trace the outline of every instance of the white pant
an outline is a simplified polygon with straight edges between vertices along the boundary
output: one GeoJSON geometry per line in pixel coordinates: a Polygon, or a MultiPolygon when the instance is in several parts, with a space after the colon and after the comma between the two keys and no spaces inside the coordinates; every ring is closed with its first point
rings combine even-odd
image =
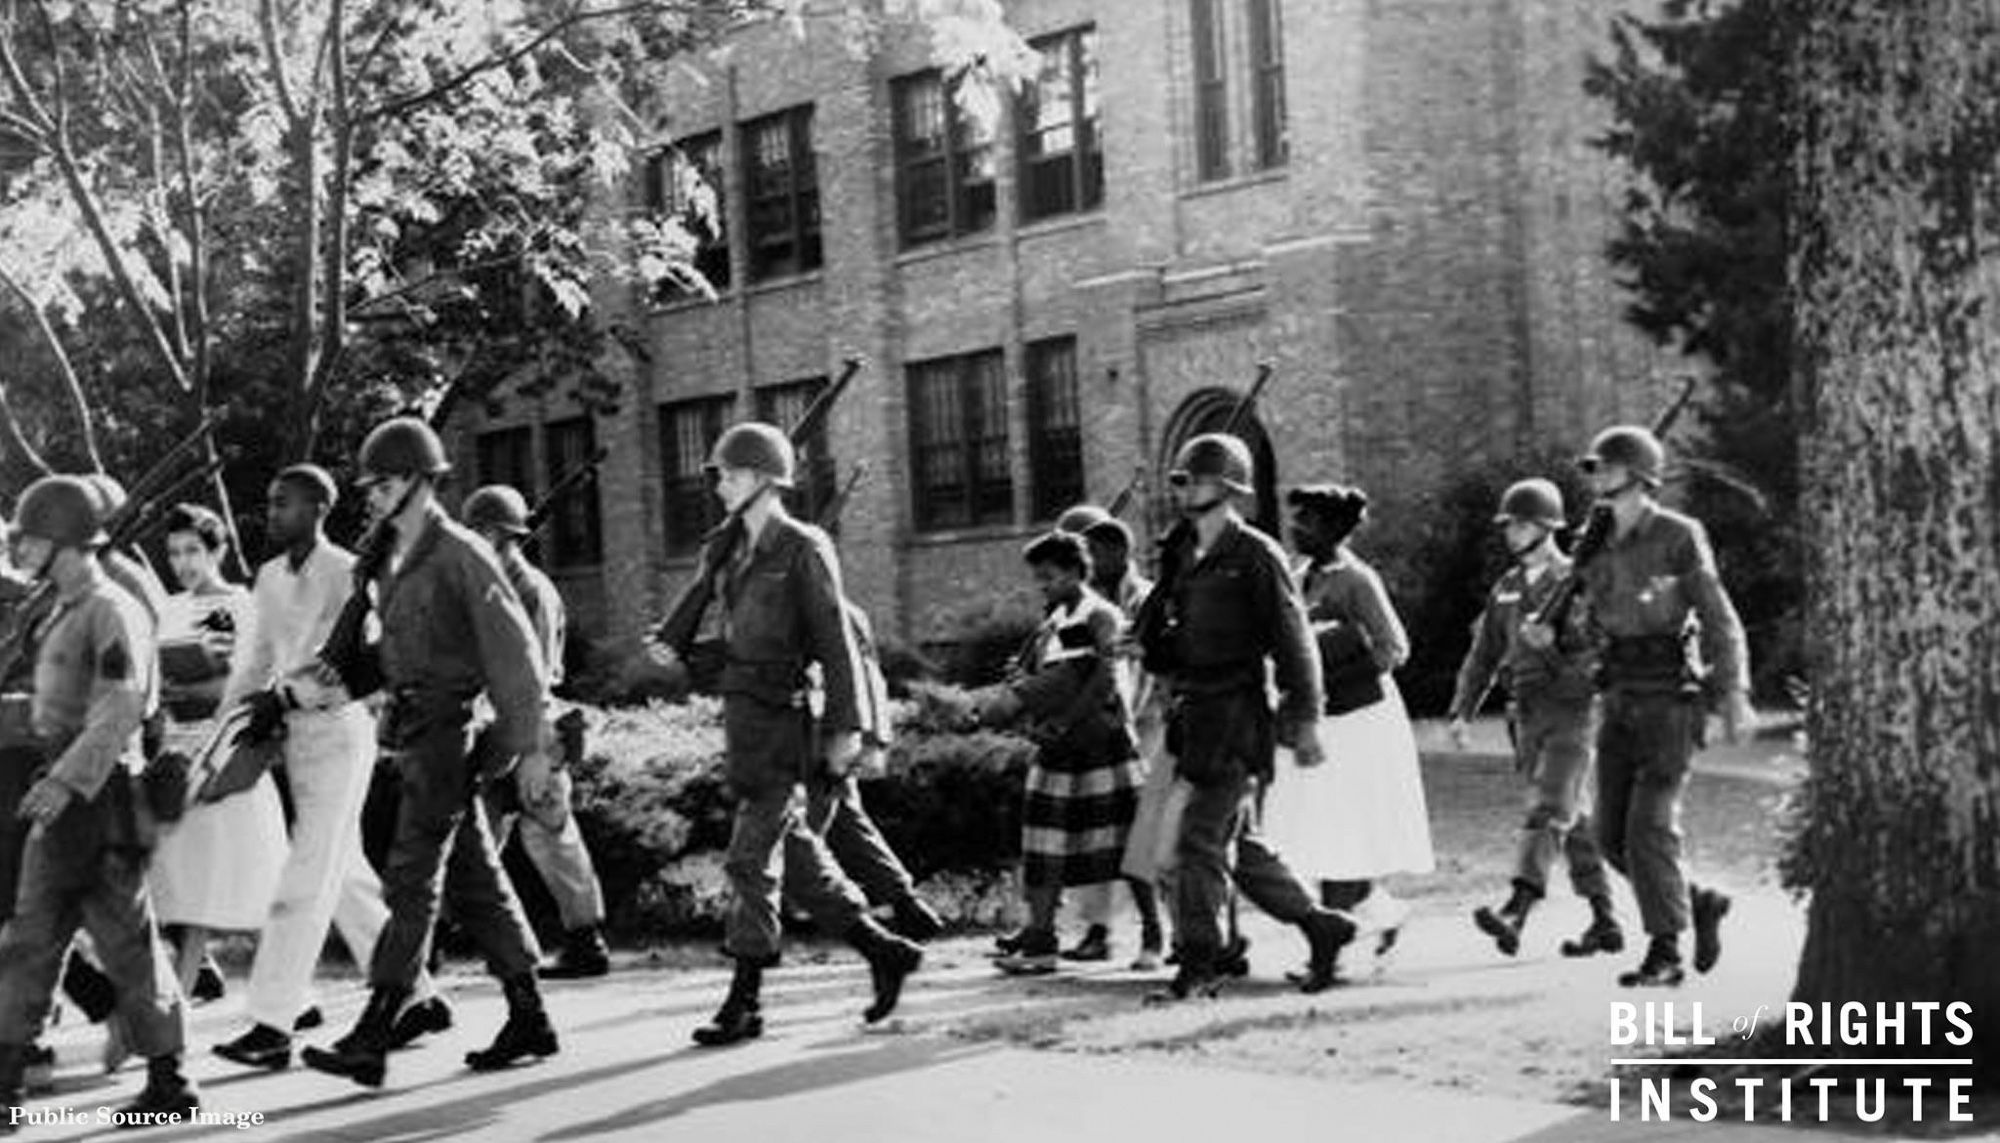
{"type": "MultiPolygon", "coordinates": [[[[313,975],[329,926],[334,924],[355,961],[366,967],[388,916],[379,879],[363,855],[359,813],[368,788],[375,753],[373,720],[358,702],[330,711],[297,712],[288,717],[284,759],[296,814],[289,848],[269,914],[263,926],[249,981],[248,1012],[253,1020],[288,1033],[307,1002],[313,975]]],[[[435,994],[429,977],[418,978],[415,1000],[435,994]]]]}

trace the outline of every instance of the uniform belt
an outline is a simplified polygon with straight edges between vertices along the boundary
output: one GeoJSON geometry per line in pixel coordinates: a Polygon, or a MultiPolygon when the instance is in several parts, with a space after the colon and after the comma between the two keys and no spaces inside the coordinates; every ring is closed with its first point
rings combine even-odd
{"type": "Polygon", "coordinates": [[[1682,680],[1692,676],[1692,665],[1684,639],[1678,635],[1612,637],[1606,644],[1601,659],[1601,669],[1607,678],[1614,681],[1653,681],[1682,680]]]}
{"type": "Polygon", "coordinates": [[[801,706],[805,704],[807,687],[803,663],[795,660],[753,660],[731,659],[724,665],[719,689],[724,693],[744,694],[780,706],[801,706]]]}
{"type": "Polygon", "coordinates": [[[1262,660],[1251,660],[1217,665],[1185,666],[1174,674],[1172,681],[1175,692],[1179,694],[1198,695],[1213,695],[1253,689],[1262,690],[1265,682],[1262,660]]]}

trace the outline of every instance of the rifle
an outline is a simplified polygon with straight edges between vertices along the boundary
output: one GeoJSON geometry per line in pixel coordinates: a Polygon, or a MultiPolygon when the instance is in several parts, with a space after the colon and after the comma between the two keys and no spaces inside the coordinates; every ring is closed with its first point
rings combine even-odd
{"type": "Polygon", "coordinates": [[[1135,465],[1133,474],[1126,484],[1110,501],[1106,510],[1112,517],[1121,517],[1145,482],[1147,467],[1143,463],[1135,465]]]}
{"type": "MultiPolygon", "coordinates": [[[[1152,675],[1169,675],[1178,668],[1172,648],[1179,621],[1173,610],[1183,551],[1191,545],[1194,527],[1191,521],[1183,518],[1176,521],[1159,541],[1160,575],[1134,622],[1135,635],[1140,645],[1142,667],[1152,675]]],[[[1258,363],[1258,370],[1251,386],[1236,404],[1221,431],[1233,435],[1238,431],[1274,374],[1274,364],[1267,359],[1258,363]]]]}
{"type": "MultiPolygon", "coordinates": [[[[220,423],[220,414],[208,413],[196,427],[142,474],[121,506],[103,522],[107,550],[123,549],[152,528],[187,488],[211,477],[224,466],[219,457],[175,478],[172,471],[220,423]]],[[[56,594],[53,582],[43,581],[13,608],[6,634],[0,636],[0,683],[12,678],[29,655],[31,638],[53,614],[56,594]]]]}
{"type": "MultiPolygon", "coordinates": [[[[686,660],[715,597],[716,581],[742,536],[741,520],[754,497],[732,509],[724,519],[703,537],[696,575],[683,586],[670,604],[665,619],[652,631],[651,640],[686,660]]],[[[787,435],[795,450],[809,440],[830,415],[832,408],[864,363],[861,357],[851,355],[844,360],[842,372],[829,387],[816,398],[787,435]]]]}
{"type": "Polygon", "coordinates": [[[816,523],[821,529],[831,532],[837,529],[838,522],[855,488],[865,475],[868,467],[866,461],[853,464],[847,478],[817,515],[816,523]]]}
{"type": "MultiPolygon", "coordinates": [[[[1547,602],[1529,621],[1556,630],[1565,622],[1582,587],[1581,573],[1601,552],[1610,539],[1615,521],[1610,505],[1596,504],[1590,510],[1576,544],[1570,555],[1572,565],[1570,573],[1557,587],[1547,602]]],[[[1654,421],[1650,429],[1656,438],[1665,436],[1687,407],[1699,381],[1698,376],[1686,376],[1680,393],[1654,421]]]]}
{"type": "Polygon", "coordinates": [[[396,513],[390,512],[372,524],[357,545],[356,560],[352,570],[352,591],[316,656],[323,664],[334,672],[352,697],[360,698],[379,690],[385,681],[378,654],[366,643],[366,624],[372,610],[371,585],[383,569],[394,546],[395,532],[390,521],[396,513]]]}
{"type": "Polygon", "coordinates": [[[609,450],[600,446],[589,458],[563,474],[553,483],[532,508],[525,521],[525,527],[530,534],[538,530],[554,512],[556,506],[569,491],[594,475],[599,466],[608,458],[609,450]]]}

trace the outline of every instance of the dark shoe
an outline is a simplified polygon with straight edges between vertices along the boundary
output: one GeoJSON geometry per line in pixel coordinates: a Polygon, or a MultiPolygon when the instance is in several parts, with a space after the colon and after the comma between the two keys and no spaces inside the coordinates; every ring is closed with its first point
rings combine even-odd
{"type": "Polygon", "coordinates": [[[328,1049],[308,1046],[301,1051],[301,1061],[315,1070],[347,1078],[365,1086],[378,1087],[382,1085],[386,1070],[386,1057],[395,1017],[410,993],[406,987],[378,986],[371,993],[368,1003],[352,1031],[328,1049]]]}
{"type": "Polygon", "coordinates": [[[1517,955],[1520,945],[1520,922],[1515,916],[1483,906],[1475,910],[1473,917],[1476,927],[1492,938],[1501,953],[1510,957],[1517,955]]]}
{"type": "Polygon", "coordinates": [[[1218,955],[1213,966],[1214,973],[1222,977],[1235,978],[1243,978],[1249,976],[1250,968],[1247,953],[1251,946],[1248,938],[1238,935],[1230,939],[1218,955]]]}
{"type": "Polygon", "coordinates": [[[1229,979],[1216,972],[1213,967],[1194,964],[1184,957],[1174,977],[1164,988],[1147,993],[1144,1002],[1150,1005],[1176,1003],[1192,998],[1215,998],[1229,979]]]}
{"type": "Polygon", "coordinates": [[[708,1047],[725,1046],[758,1037],[764,1031],[760,1010],[760,996],[763,967],[760,962],[745,958],[737,958],[729,992],[713,1020],[693,1031],[693,1039],[696,1044],[708,1047]]]}
{"type": "Polygon", "coordinates": [[[1091,925],[1080,942],[1071,948],[1061,952],[1061,959],[1082,962],[1097,962],[1106,961],[1112,958],[1108,930],[1104,925],[1091,925]]]}
{"type": "Polygon", "coordinates": [[[1599,915],[1577,938],[1563,941],[1559,949],[1563,956],[1573,958],[1588,957],[1599,952],[1615,954],[1624,950],[1625,939],[1621,928],[1615,919],[1599,915]]]}
{"type": "Polygon", "coordinates": [[[147,1084],[133,1101],[120,1109],[125,1118],[117,1124],[122,1127],[150,1126],[145,1117],[178,1115],[182,1123],[189,1122],[200,1106],[199,1094],[193,1084],[181,1073],[179,1056],[170,1055],[149,1059],[147,1084]]]}
{"type": "Polygon", "coordinates": [[[211,960],[205,960],[198,970],[191,992],[192,999],[197,1002],[210,1002],[221,999],[226,993],[225,981],[217,965],[211,960]]]}
{"type": "Polygon", "coordinates": [[[25,1067],[52,1067],[56,1061],[56,1054],[53,1048],[39,1043],[31,1043],[26,1047],[24,1057],[25,1067]]]}
{"type": "Polygon", "coordinates": [[[996,957],[1008,956],[1017,952],[1033,931],[1030,927],[1024,927],[1021,929],[995,938],[993,950],[989,955],[996,957]]]}
{"type": "Polygon", "coordinates": [[[1731,907],[1731,897],[1712,889],[1695,889],[1692,893],[1692,916],[1694,932],[1693,965],[1697,972],[1706,974],[1716,965],[1721,952],[1719,926],[1731,907]]]}
{"type": "Polygon", "coordinates": [[[864,1012],[864,1022],[871,1024],[878,1022],[892,1013],[899,1001],[904,982],[921,965],[923,954],[919,946],[884,929],[871,918],[864,916],[847,934],[848,940],[869,962],[874,990],[874,1000],[864,1012]]]}
{"type": "Polygon", "coordinates": [[[271,1026],[259,1023],[241,1036],[213,1047],[213,1054],[247,1067],[277,1071],[289,1068],[292,1056],[292,1043],[289,1035],[271,1026]]]}
{"type": "Polygon", "coordinates": [[[1014,952],[996,959],[996,965],[1001,971],[1010,975],[1044,975],[1056,972],[1061,954],[1055,934],[1047,930],[1034,930],[1026,933],[1014,952]]]}
{"type": "Polygon", "coordinates": [[[558,1040],[540,1000],[533,973],[524,973],[501,981],[509,1006],[507,1018],[492,1044],[486,1048],[465,1053],[466,1067],[476,1072],[500,1070],[526,1058],[545,1058],[559,1051],[558,1040]]]}
{"type": "Polygon", "coordinates": [[[392,1025],[387,1047],[392,1051],[406,1048],[422,1036],[447,1030],[453,1026],[453,1011],[441,996],[433,996],[428,1000],[408,1006],[396,1019],[392,1025]]]}
{"type": "Polygon", "coordinates": [[[609,953],[599,929],[595,925],[568,933],[564,944],[553,962],[538,969],[538,976],[545,980],[566,980],[592,978],[606,975],[610,968],[609,953]]]}
{"type": "Polygon", "coordinates": [[[1673,936],[1654,937],[1646,955],[1637,969],[1620,975],[1617,982],[1623,987],[1633,988],[1646,987],[1678,987],[1686,977],[1680,958],[1677,942],[1673,936]]]}
{"type": "Polygon", "coordinates": [[[322,1010],[317,1006],[310,1006],[297,1017],[293,1024],[293,1032],[300,1032],[315,1029],[323,1025],[325,1020],[322,1010]]]}
{"type": "Polygon", "coordinates": [[[1300,924],[1310,943],[1310,958],[1305,979],[1299,983],[1300,991],[1310,994],[1324,991],[1338,983],[1337,969],[1339,953],[1356,935],[1356,925],[1343,914],[1319,910],[1309,916],[1300,924]]]}
{"type": "Polygon", "coordinates": [[[917,943],[925,943],[941,935],[945,926],[942,918],[926,901],[911,895],[899,901],[894,906],[889,928],[900,936],[917,943]]]}

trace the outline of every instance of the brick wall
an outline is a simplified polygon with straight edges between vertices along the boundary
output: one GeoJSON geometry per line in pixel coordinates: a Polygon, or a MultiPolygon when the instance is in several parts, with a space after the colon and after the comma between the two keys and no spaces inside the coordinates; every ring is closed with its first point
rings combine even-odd
{"type": "MultiPolygon", "coordinates": [[[[1343,478],[1369,486],[1389,527],[1397,507],[1431,494],[1464,463],[1549,439],[1580,443],[1602,421],[1648,414],[1663,388],[1657,356],[1619,322],[1620,298],[1601,257],[1619,184],[1588,144],[1603,115],[1580,91],[1585,54],[1603,41],[1604,12],[1586,0],[1292,0],[1283,11],[1290,160],[1276,172],[1248,172],[1251,134],[1242,3],[1227,3],[1233,178],[1196,185],[1187,1],[1029,0],[1008,5],[1011,19],[1029,37],[1095,22],[1107,179],[1102,210],[1020,226],[1010,131],[999,132],[999,222],[987,233],[905,251],[899,242],[888,81],[929,63],[924,34],[894,29],[860,52],[825,35],[800,41],[775,28],[746,34],[702,77],[678,72],[659,137],[669,140],[812,101],[826,267],[804,277],[749,287],[740,243],[730,293],[717,303],[634,310],[629,289],[605,285],[599,304],[644,328],[652,361],[631,371],[631,396],[599,435],[613,450],[602,481],[607,552],[603,570],[564,583],[592,599],[577,610],[594,636],[628,647],[690,569],[664,558],[656,406],[691,395],[736,392],[746,413],[750,387],[835,372],[845,352],[870,359],[830,426],[840,466],[865,459],[870,475],[847,507],[840,540],[850,590],[886,630],[918,642],[945,638],[968,611],[1033,607],[1017,552],[1041,524],[1031,518],[1023,346],[1046,336],[1075,336],[1087,489],[1107,500],[1141,467],[1157,475],[1196,394],[1246,387],[1260,358],[1277,364],[1277,380],[1257,410],[1284,484],[1343,478]],[[1008,525],[919,536],[912,524],[904,366],[914,360],[995,348],[1006,355],[1016,509],[1008,525]]],[[[728,137],[730,226],[741,228],[741,166],[728,137]]],[[[508,420],[559,415],[518,402],[508,420]]]]}

